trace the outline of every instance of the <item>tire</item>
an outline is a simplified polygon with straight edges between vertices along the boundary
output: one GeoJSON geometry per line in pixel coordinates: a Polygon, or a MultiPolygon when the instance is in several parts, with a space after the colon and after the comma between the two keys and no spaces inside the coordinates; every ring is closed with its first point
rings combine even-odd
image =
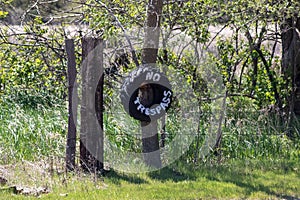
{"type": "Polygon", "coordinates": [[[130,73],[124,80],[120,90],[120,96],[122,104],[126,112],[132,117],[138,120],[149,122],[158,119],[164,115],[171,106],[173,93],[171,89],[171,85],[169,81],[165,75],[160,72],[158,68],[147,65],[142,65],[130,73]]]}

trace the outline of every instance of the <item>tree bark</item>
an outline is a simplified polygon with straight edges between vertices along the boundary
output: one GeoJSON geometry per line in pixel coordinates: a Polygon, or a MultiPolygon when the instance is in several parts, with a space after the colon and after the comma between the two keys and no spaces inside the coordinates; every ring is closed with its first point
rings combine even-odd
{"type": "Polygon", "coordinates": [[[147,13],[147,21],[145,29],[145,34],[144,45],[142,53],[142,63],[152,64],[156,63],[159,44],[160,26],[163,3],[163,0],[149,0],[148,8],[147,13]]]}
{"type": "MultiPolygon", "coordinates": [[[[300,27],[300,17],[292,18],[285,20],[281,26],[282,46],[282,71],[287,82],[287,87],[292,89],[289,95],[286,100],[287,102],[288,126],[290,126],[294,115],[300,116],[300,33],[299,35],[300,27]]],[[[291,133],[288,133],[288,136],[291,136],[291,133]]]]}
{"type": "MultiPolygon", "coordinates": [[[[161,17],[163,2],[163,0],[149,0],[148,8],[147,13],[147,24],[145,28],[145,34],[144,45],[142,53],[142,63],[151,65],[155,66],[157,58],[159,42],[160,26],[161,17]]],[[[145,164],[151,167],[158,168],[162,167],[159,148],[159,143],[157,125],[157,120],[153,120],[150,122],[141,122],[142,134],[142,141],[143,149],[145,164]]]]}

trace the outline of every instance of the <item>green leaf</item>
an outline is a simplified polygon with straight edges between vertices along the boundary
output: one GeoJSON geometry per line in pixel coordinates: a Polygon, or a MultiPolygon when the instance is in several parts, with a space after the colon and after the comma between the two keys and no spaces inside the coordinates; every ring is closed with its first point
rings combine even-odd
{"type": "Polygon", "coordinates": [[[9,12],[0,10],[0,19],[3,18],[4,18],[9,14],[7,13],[9,12]]]}

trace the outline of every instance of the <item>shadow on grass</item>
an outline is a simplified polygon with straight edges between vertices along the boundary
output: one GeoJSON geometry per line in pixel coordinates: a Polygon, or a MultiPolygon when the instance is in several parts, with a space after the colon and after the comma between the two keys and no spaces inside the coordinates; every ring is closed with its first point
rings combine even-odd
{"type": "Polygon", "coordinates": [[[188,180],[195,180],[196,178],[196,177],[195,173],[184,172],[189,170],[178,170],[174,168],[170,167],[166,167],[157,171],[151,172],[148,173],[148,176],[153,179],[161,181],[169,181],[178,182],[188,180]]]}
{"type": "Polygon", "coordinates": [[[234,184],[240,187],[245,189],[245,194],[247,195],[251,195],[252,193],[259,192],[263,192],[271,196],[276,196],[277,198],[289,200],[300,200],[297,197],[284,194],[281,194],[270,189],[270,187],[258,182],[258,179],[262,177],[258,175],[250,172],[246,173],[245,170],[241,169],[234,170],[229,168],[221,167],[214,167],[210,172],[209,169],[205,169],[207,173],[203,176],[209,180],[221,182],[225,182],[234,184]]]}
{"type": "Polygon", "coordinates": [[[111,170],[104,176],[110,179],[114,184],[119,185],[121,184],[121,181],[125,181],[129,183],[138,184],[144,184],[148,183],[148,181],[140,177],[136,174],[128,174],[120,172],[117,172],[113,170],[111,170]]]}
{"type": "Polygon", "coordinates": [[[244,188],[246,188],[246,194],[249,195],[254,192],[263,192],[267,194],[268,195],[276,196],[278,198],[288,200],[299,200],[299,198],[293,196],[282,194],[277,193],[271,190],[270,189],[270,188],[262,184],[257,184],[259,185],[254,186],[250,184],[239,181],[233,181],[227,180],[227,182],[229,182],[233,183],[238,186],[244,188]]]}

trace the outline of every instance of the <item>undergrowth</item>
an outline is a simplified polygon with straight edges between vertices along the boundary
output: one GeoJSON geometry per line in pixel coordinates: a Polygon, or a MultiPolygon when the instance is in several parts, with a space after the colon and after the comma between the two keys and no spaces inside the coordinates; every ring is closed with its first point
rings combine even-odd
{"type": "Polygon", "coordinates": [[[65,146],[64,148],[67,128],[67,115],[65,106],[58,104],[50,106],[45,106],[42,104],[37,104],[33,107],[25,106],[21,104],[15,103],[4,97],[2,97],[0,101],[0,151],[1,159],[0,163],[4,164],[16,162],[23,160],[37,160],[45,156],[64,156],[65,146]]]}
{"type": "MultiPolygon", "coordinates": [[[[47,105],[36,103],[32,107],[32,104],[25,104],[13,101],[7,97],[3,96],[0,99],[0,146],[1,164],[5,164],[17,162],[23,160],[39,160],[39,158],[55,156],[61,157],[65,157],[65,150],[67,127],[67,120],[68,114],[65,102],[52,103],[47,105]]],[[[260,114],[249,114],[245,117],[235,118],[231,116],[232,120],[228,117],[225,121],[223,127],[223,136],[221,148],[222,154],[217,157],[213,154],[201,158],[196,143],[203,139],[200,137],[205,137],[205,131],[200,130],[200,134],[191,145],[189,151],[181,157],[181,160],[188,163],[197,161],[207,163],[218,161],[246,159],[263,160],[291,160],[299,162],[300,154],[299,128],[298,121],[294,127],[297,137],[293,138],[287,137],[286,133],[279,128],[276,120],[272,119],[266,115],[260,114]]],[[[128,122],[112,118],[108,115],[104,114],[104,130],[111,144],[115,144],[121,151],[125,151],[141,152],[141,140],[138,136],[130,135],[126,124],[135,122],[128,122]]],[[[171,130],[176,127],[176,122],[168,123],[166,144],[167,146],[169,141],[173,136],[171,130]]],[[[135,123],[135,127],[139,127],[135,123]]],[[[201,141],[198,146],[201,146],[201,141]]]]}
{"type": "MultiPolygon", "coordinates": [[[[274,120],[266,117],[255,120],[248,116],[248,120],[226,122],[223,128],[222,154],[218,156],[211,154],[200,159],[195,159],[195,147],[193,142],[189,151],[178,160],[172,164],[154,172],[130,174],[111,169],[104,177],[97,174],[83,172],[78,169],[71,173],[65,173],[64,162],[67,125],[67,109],[64,103],[60,102],[51,105],[35,104],[35,106],[28,106],[8,100],[2,96],[0,100],[0,175],[8,180],[8,186],[0,189],[0,199],[23,199],[24,195],[10,195],[15,193],[8,188],[13,185],[20,185],[24,187],[34,188],[42,187],[50,194],[38,194],[39,197],[47,199],[58,199],[63,197],[67,199],[130,199],[197,199],[201,198],[210,199],[238,198],[257,199],[265,198],[278,199],[296,199],[300,197],[299,190],[299,166],[300,160],[299,140],[288,138],[285,133],[275,128],[274,120]]],[[[126,134],[118,137],[119,132],[118,128],[122,127],[126,123],[115,126],[108,120],[115,120],[105,116],[105,132],[113,143],[115,138],[117,146],[125,151],[131,149],[135,150],[140,146],[137,141],[131,134],[128,139],[126,134]]],[[[37,198],[31,195],[26,199],[37,198]]]]}

